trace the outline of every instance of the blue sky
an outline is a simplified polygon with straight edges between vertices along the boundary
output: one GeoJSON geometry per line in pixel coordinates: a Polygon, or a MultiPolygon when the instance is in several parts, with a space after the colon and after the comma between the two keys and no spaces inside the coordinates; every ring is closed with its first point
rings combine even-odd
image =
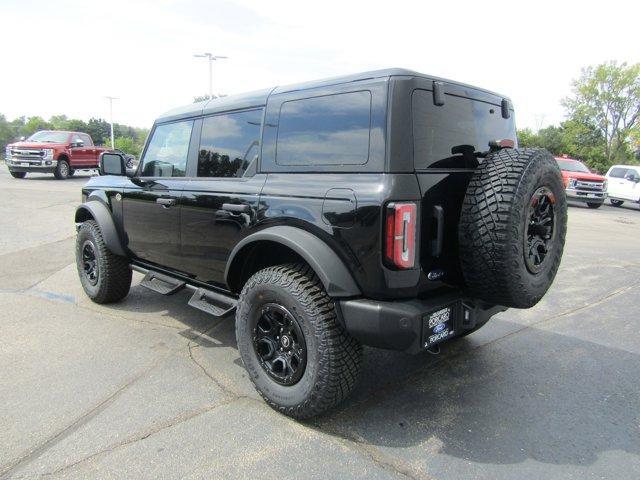
{"type": "Polygon", "coordinates": [[[404,67],[480,86],[509,95],[516,105],[518,127],[535,127],[561,121],[563,112],[558,101],[570,92],[570,81],[580,75],[580,67],[610,60],[640,62],[637,32],[638,2],[612,0],[608,2],[515,1],[383,2],[354,2],[327,0],[320,2],[289,1],[119,0],[100,2],[73,0],[46,1],[4,0],[0,5],[1,30],[0,59],[5,66],[0,77],[0,112],[8,116],[65,114],[77,118],[108,117],[107,94],[121,98],[113,104],[115,121],[140,126],[149,126],[157,115],[208,91],[207,61],[191,56],[204,50],[231,57],[216,64],[214,72],[214,92],[230,94],[277,85],[387,67],[404,67]]]}

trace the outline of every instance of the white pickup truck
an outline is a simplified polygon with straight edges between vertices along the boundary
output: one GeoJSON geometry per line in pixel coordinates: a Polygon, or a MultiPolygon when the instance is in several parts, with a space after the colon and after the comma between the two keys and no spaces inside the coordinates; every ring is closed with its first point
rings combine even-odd
{"type": "Polygon", "coordinates": [[[621,206],[625,201],[640,204],[640,166],[628,165],[614,165],[609,170],[606,175],[608,182],[608,193],[611,204],[615,206],[621,206]]]}

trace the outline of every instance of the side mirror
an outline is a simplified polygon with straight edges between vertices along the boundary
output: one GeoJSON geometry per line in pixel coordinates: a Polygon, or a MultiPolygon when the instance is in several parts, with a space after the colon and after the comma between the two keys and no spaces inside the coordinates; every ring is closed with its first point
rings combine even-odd
{"type": "Polygon", "coordinates": [[[123,155],[117,153],[107,152],[102,152],[99,157],[99,171],[100,175],[108,175],[125,176],[127,173],[126,166],[126,162],[123,155]]]}
{"type": "Polygon", "coordinates": [[[26,137],[25,136],[21,136],[19,139],[19,141],[25,141],[26,139],[26,137]]]}
{"type": "Polygon", "coordinates": [[[75,142],[72,142],[70,146],[73,147],[82,147],[84,146],[84,142],[80,140],[79,140],[75,142]]]}
{"type": "Polygon", "coordinates": [[[636,183],[637,183],[640,181],[640,177],[639,177],[632,173],[629,173],[624,176],[625,180],[632,181],[636,183]]]}

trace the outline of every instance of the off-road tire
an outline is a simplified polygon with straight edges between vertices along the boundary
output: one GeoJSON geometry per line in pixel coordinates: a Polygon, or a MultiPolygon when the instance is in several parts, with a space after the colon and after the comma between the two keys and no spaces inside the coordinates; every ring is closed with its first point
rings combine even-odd
{"type": "Polygon", "coordinates": [[[528,308],[536,304],[548,290],[559,268],[566,236],[567,206],[565,191],[560,170],[552,155],[544,149],[503,149],[488,155],[474,173],[467,188],[461,212],[458,236],[462,271],[469,294],[493,304],[519,308],[528,308]],[[525,259],[525,246],[529,224],[528,211],[533,204],[533,197],[543,186],[548,193],[547,197],[553,205],[554,225],[550,246],[538,272],[532,273],[525,259]]]}
{"type": "Polygon", "coordinates": [[[624,201],[614,199],[610,199],[610,202],[612,206],[616,207],[620,207],[623,205],[624,201]]]}
{"type": "Polygon", "coordinates": [[[592,209],[596,209],[600,208],[603,204],[604,203],[594,202],[587,202],[587,204],[588,208],[592,209]]]}
{"type": "Polygon", "coordinates": [[[245,284],[240,296],[236,316],[236,335],[238,347],[243,363],[255,387],[267,404],[280,413],[299,419],[313,417],[330,409],[345,399],[353,389],[359,376],[361,366],[362,350],[360,343],[349,335],[338,321],[334,304],[313,270],[307,264],[286,264],[263,269],[254,274],[245,284]],[[274,303],[281,305],[293,314],[301,329],[306,343],[306,366],[301,378],[292,385],[281,385],[271,378],[261,364],[254,346],[254,329],[263,306],[274,303]]]}
{"type": "Polygon", "coordinates": [[[69,176],[70,168],[69,163],[65,160],[59,160],[57,163],[56,168],[54,172],[54,175],[56,179],[61,180],[67,179],[69,176]]]}
{"type": "Polygon", "coordinates": [[[117,302],[124,298],[129,293],[132,277],[132,273],[128,260],[124,257],[113,254],[106,246],[98,224],[93,220],[83,222],[79,229],[76,240],[76,264],[81,283],[86,294],[93,302],[101,304],[117,302]],[[87,242],[91,243],[96,255],[98,274],[96,283],[92,284],[85,274],[83,256],[83,250],[87,242]]]}
{"type": "Polygon", "coordinates": [[[10,171],[10,175],[14,178],[18,179],[22,179],[26,177],[27,173],[28,172],[18,172],[10,171]]]}

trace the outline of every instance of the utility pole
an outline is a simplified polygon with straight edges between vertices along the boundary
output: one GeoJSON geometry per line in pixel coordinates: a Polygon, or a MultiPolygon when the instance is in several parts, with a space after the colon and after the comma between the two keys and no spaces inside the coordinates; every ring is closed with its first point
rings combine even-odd
{"type": "Polygon", "coordinates": [[[209,98],[213,100],[213,62],[222,59],[226,59],[229,57],[223,56],[214,55],[210,52],[206,52],[202,54],[194,54],[193,57],[203,58],[207,58],[209,65],[209,98]]]}
{"type": "Polygon", "coordinates": [[[113,100],[115,100],[119,99],[118,97],[106,96],[104,97],[109,100],[110,108],[110,127],[111,145],[111,149],[115,149],[114,135],[113,118],[113,100]]]}

